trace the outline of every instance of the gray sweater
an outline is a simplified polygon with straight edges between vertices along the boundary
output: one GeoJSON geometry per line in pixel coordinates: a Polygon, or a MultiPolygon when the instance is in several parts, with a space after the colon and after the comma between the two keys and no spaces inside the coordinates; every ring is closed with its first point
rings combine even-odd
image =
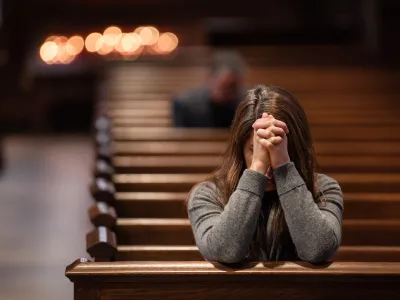
{"type": "MultiPolygon", "coordinates": [[[[246,257],[255,232],[268,179],[265,175],[258,172],[247,169],[243,173],[235,191],[231,196],[227,205],[223,208],[218,202],[215,183],[209,182],[204,182],[195,187],[189,196],[188,207],[188,213],[197,246],[206,260],[227,263],[242,262],[246,257]]],[[[326,262],[337,250],[341,241],[341,228],[343,208],[343,195],[337,182],[326,175],[318,174],[318,184],[320,192],[316,204],[304,181],[292,162],[274,170],[274,177],[279,200],[283,210],[285,219],[298,256],[302,260],[314,263],[326,262]],[[321,196],[325,201],[321,203],[321,196]]],[[[267,224],[267,239],[271,224],[267,224]]]]}

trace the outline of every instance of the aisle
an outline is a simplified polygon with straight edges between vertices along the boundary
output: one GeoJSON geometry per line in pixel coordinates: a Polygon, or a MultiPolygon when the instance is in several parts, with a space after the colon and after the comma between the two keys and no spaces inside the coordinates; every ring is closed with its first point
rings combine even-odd
{"type": "Polygon", "coordinates": [[[5,153],[8,160],[4,172],[0,179],[0,299],[32,299],[73,299],[73,286],[64,276],[65,264],[79,257],[87,257],[84,236],[91,227],[86,212],[92,201],[88,193],[88,185],[90,180],[91,152],[91,144],[87,137],[10,137],[5,140],[5,153]]]}

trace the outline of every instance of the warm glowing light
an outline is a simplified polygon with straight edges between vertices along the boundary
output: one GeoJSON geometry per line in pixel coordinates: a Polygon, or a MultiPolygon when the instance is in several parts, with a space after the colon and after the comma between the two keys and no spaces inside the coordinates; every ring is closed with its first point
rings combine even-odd
{"type": "Polygon", "coordinates": [[[122,34],[122,30],[118,27],[114,26],[111,26],[106,29],[105,30],[103,34],[104,35],[117,35],[122,34]]]}
{"type": "Polygon", "coordinates": [[[98,54],[102,55],[106,55],[110,53],[114,50],[114,47],[105,43],[104,41],[104,37],[101,37],[98,41],[96,45],[96,50],[98,54]]]}
{"type": "Polygon", "coordinates": [[[157,43],[158,40],[160,35],[159,31],[154,27],[150,26],[151,27],[147,27],[152,33],[152,37],[149,43],[149,45],[153,45],[153,44],[157,43]]]}
{"type": "Polygon", "coordinates": [[[104,42],[106,44],[113,47],[119,42],[122,37],[122,33],[121,29],[115,26],[111,26],[106,29],[103,34],[104,42]]]}
{"type": "Polygon", "coordinates": [[[55,42],[60,38],[57,36],[48,36],[50,37],[46,38],[45,42],[52,41],[50,42],[55,42]]]}
{"type": "Polygon", "coordinates": [[[166,32],[166,33],[161,34],[158,40],[156,49],[163,53],[167,53],[171,52],[177,48],[179,41],[176,35],[170,32],[166,32]]]}
{"type": "Polygon", "coordinates": [[[139,36],[141,31],[141,30],[146,27],[141,26],[139,27],[137,27],[134,31],[134,33],[138,34],[139,36]]]}
{"type": "Polygon", "coordinates": [[[41,59],[45,62],[50,62],[56,58],[58,51],[58,45],[53,41],[47,41],[41,46],[40,51],[40,55],[41,59]]]}
{"type": "Polygon", "coordinates": [[[74,55],[70,55],[67,50],[67,43],[62,43],[58,48],[57,58],[57,62],[64,64],[67,64],[71,62],[75,59],[75,57],[74,55]]]}
{"type": "Polygon", "coordinates": [[[138,50],[133,51],[125,52],[120,53],[122,58],[125,60],[134,60],[138,58],[139,58],[142,53],[144,49],[144,46],[142,46],[137,49],[138,50]]]}
{"type": "Polygon", "coordinates": [[[99,33],[95,32],[90,34],[86,37],[85,44],[86,50],[89,52],[95,52],[99,50],[102,46],[104,41],[102,35],[99,33]]]}
{"type": "Polygon", "coordinates": [[[153,27],[140,27],[134,32],[138,33],[142,41],[142,45],[152,45],[156,43],[159,37],[159,33],[157,29],[153,27]]]}
{"type": "Polygon", "coordinates": [[[136,50],[140,47],[141,43],[141,39],[139,35],[136,33],[130,33],[128,34],[124,34],[121,40],[120,44],[121,48],[117,50],[123,50],[118,52],[131,52],[136,50]]]}
{"type": "Polygon", "coordinates": [[[81,53],[84,47],[84,39],[80,36],[74,36],[70,38],[69,38],[66,44],[66,49],[67,53],[73,56],[75,56],[81,53]]]}

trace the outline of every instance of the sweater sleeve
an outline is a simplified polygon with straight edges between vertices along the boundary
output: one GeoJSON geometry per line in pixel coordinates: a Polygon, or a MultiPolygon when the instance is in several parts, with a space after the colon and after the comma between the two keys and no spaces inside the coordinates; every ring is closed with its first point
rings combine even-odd
{"type": "Polygon", "coordinates": [[[341,240],[342,215],[343,211],[343,196],[340,187],[336,181],[325,175],[318,175],[318,184],[320,192],[320,196],[314,201],[312,194],[308,189],[304,181],[298,172],[293,162],[291,162],[274,170],[274,177],[280,201],[288,227],[290,233],[300,259],[306,261],[314,263],[320,263],[326,261],[333,256],[339,247],[341,240]]]}
{"type": "Polygon", "coordinates": [[[224,208],[218,203],[215,185],[209,182],[201,184],[193,190],[189,197],[188,206],[188,213],[197,245],[204,258],[210,261],[216,261],[226,263],[234,263],[243,261],[248,253],[250,244],[255,231],[261,207],[262,199],[268,180],[265,175],[255,171],[249,170],[245,170],[239,181],[238,185],[235,191],[231,196],[228,203],[224,208]]]}

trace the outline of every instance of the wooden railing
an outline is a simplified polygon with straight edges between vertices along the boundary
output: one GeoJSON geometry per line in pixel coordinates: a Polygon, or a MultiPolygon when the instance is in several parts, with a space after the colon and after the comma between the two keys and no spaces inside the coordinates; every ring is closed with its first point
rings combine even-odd
{"type": "Polygon", "coordinates": [[[322,266],[314,266],[304,263],[262,263],[231,267],[215,263],[201,262],[133,262],[92,263],[82,260],[78,261],[67,267],[66,275],[74,284],[75,300],[130,299],[240,299],[330,299],[334,300],[341,299],[398,299],[400,292],[400,263],[334,263],[322,266]]]}

